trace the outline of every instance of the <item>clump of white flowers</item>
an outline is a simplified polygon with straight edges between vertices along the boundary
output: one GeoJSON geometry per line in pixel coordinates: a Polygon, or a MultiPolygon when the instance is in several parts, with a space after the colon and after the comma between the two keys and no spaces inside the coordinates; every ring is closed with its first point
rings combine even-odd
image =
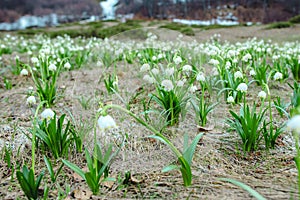
{"type": "Polygon", "coordinates": [[[28,76],[29,73],[27,69],[22,69],[20,73],[22,76],[28,76]]]}
{"type": "Polygon", "coordinates": [[[252,59],[252,58],[251,54],[247,53],[247,54],[243,56],[242,61],[247,62],[252,59]]]}
{"type": "Polygon", "coordinates": [[[26,102],[28,105],[32,105],[36,104],[36,100],[35,96],[29,96],[26,101],[26,102]]]}
{"type": "Polygon", "coordinates": [[[181,63],[182,62],[182,58],[179,56],[177,56],[173,58],[174,63],[177,65],[181,63]]]}
{"type": "Polygon", "coordinates": [[[196,86],[192,84],[189,89],[190,92],[193,93],[197,90],[197,87],[196,86]]]}
{"type": "Polygon", "coordinates": [[[53,109],[48,108],[44,110],[41,114],[41,118],[44,120],[45,119],[49,120],[54,118],[55,114],[52,110],[53,109]]]}
{"type": "Polygon", "coordinates": [[[170,91],[174,89],[174,86],[171,80],[163,80],[161,84],[161,86],[165,89],[163,90],[170,91]]]}
{"type": "Polygon", "coordinates": [[[261,91],[258,93],[258,97],[262,99],[265,99],[267,95],[265,91],[261,91]]]}
{"type": "Polygon", "coordinates": [[[256,74],[255,70],[253,69],[251,69],[249,73],[251,77],[252,76],[255,76],[256,74]]]}
{"type": "Polygon", "coordinates": [[[153,75],[158,75],[159,73],[159,69],[155,68],[154,67],[151,71],[153,75]]]}
{"type": "Polygon", "coordinates": [[[279,72],[276,72],[274,75],[273,79],[276,80],[281,80],[283,78],[283,74],[279,72]]]}
{"type": "Polygon", "coordinates": [[[118,128],[117,127],[115,120],[109,115],[105,115],[107,116],[100,116],[98,120],[97,119],[98,126],[99,126],[101,130],[105,130],[114,128],[118,128]]]}
{"type": "Polygon", "coordinates": [[[182,69],[183,72],[188,72],[192,71],[192,66],[190,65],[184,65],[182,69]]]}
{"type": "Polygon", "coordinates": [[[294,116],[287,122],[286,127],[288,131],[292,131],[298,134],[300,133],[300,115],[296,115],[294,116]]]}
{"type": "Polygon", "coordinates": [[[168,68],[165,70],[165,74],[168,76],[172,76],[173,75],[175,70],[174,71],[174,67],[170,68],[168,68]]]}
{"type": "Polygon", "coordinates": [[[56,65],[52,63],[52,64],[49,65],[49,70],[52,71],[56,71],[57,69],[56,65]]]}
{"type": "Polygon", "coordinates": [[[236,90],[242,92],[247,92],[248,88],[247,84],[245,83],[240,83],[237,88],[236,90]]]}
{"type": "Polygon", "coordinates": [[[227,99],[227,103],[234,103],[235,101],[234,102],[234,97],[232,96],[228,96],[227,99]]]}
{"type": "Polygon", "coordinates": [[[199,72],[196,77],[197,82],[198,81],[200,81],[204,82],[206,80],[203,72],[199,72]]]}
{"type": "Polygon", "coordinates": [[[243,75],[241,71],[236,71],[234,74],[234,79],[243,78],[243,75]]]}
{"type": "Polygon", "coordinates": [[[38,58],[37,57],[33,57],[32,56],[31,61],[33,64],[38,64],[39,62],[38,58]]]}
{"type": "Polygon", "coordinates": [[[142,65],[140,69],[141,72],[145,72],[150,70],[150,65],[147,63],[146,63],[142,65]]]}
{"type": "Polygon", "coordinates": [[[149,75],[147,73],[145,76],[144,74],[143,80],[151,84],[153,84],[155,81],[155,79],[149,75]]]}
{"type": "Polygon", "coordinates": [[[64,68],[69,69],[71,68],[71,64],[68,62],[67,62],[64,64],[64,68]]]}
{"type": "Polygon", "coordinates": [[[179,87],[182,87],[184,85],[185,81],[186,80],[178,80],[176,85],[179,87]]]}
{"type": "Polygon", "coordinates": [[[219,61],[215,59],[211,59],[208,63],[213,65],[216,66],[220,64],[220,62],[219,61]]]}

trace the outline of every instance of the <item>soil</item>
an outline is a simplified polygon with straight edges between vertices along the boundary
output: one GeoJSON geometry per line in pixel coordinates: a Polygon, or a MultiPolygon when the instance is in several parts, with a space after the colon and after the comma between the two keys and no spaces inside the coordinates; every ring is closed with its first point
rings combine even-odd
{"type": "MultiPolygon", "coordinates": [[[[101,134],[99,140],[102,144],[104,140],[118,143],[121,137],[127,135],[126,142],[111,166],[110,176],[117,178],[124,177],[125,172],[131,172],[131,177],[127,186],[117,182],[113,183],[105,183],[101,189],[101,193],[97,196],[91,194],[85,182],[77,175],[65,166],[56,183],[62,190],[68,193],[66,199],[205,199],[254,199],[247,192],[236,186],[220,180],[219,178],[231,178],[242,182],[250,186],[268,199],[294,199],[299,198],[297,191],[297,172],[294,160],[295,151],[292,136],[286,132],[278,139],[276,148],[266,152],[263,148],[250,154],[244,154],[240,148],[240,140],[234,132],[227,132],[227,127],[224,120],[229,116],[229,109],[239,110],[239,106],[232,108],[221,99],[220,103],[209,117],[206,131],[196,125],[193,113],[187,113],[186,118],[181,121],[178,126],[167,128],[166,134],[177,147],[182,148],[183,136],[186,132],[192,139],[200,132],[204,133],[197,147],[192,163],[193,183],[191,187],[184,187],[180,172],[176,171],[165,173],[160,171],[170,163],[175,163],[176,159],[168,147],[147,137],[152,133],[124,113],[115,110],[110,112],[118,124],[118,128],[101,134]],[[66,190],[70,185],[70,191],[66,190]]],[[[78,70],[63,73],[60,77],[58,90],[65,95],[58,99],[54,108],[58,114],[71,112],[77,123],[83,122],[87,125],[93,126],[93,119],[99,101],[121,105],[125,107],[124,101],[128,102],[130,98],[139,92],[143,83],[138,64],[119,63],[117,69],[120,95],[108,95],[101,77],[107,73],[107,69],[101,69],[93,63],[78,70]],[[79,100],[82,97],[91,99],[88,109],[84,109],[79,100]]],[[[31,152],[31,142],[25,135],[30,135],[29,130],[32,126],[32,114],[34,109],[26,105],[26,92],[29,86],[33,86],[31,79],[27,77],[18,77],[11,75],[13,79],[13,90],[7,90],[0,87],[0,150],[5,146],[11,146],[13,150],[12,164],[16,166],[26,163],[30,166],[31,152]]],[[[268,30],[263,26],[254,26],[206,30],[208,31],[196,31],[196,37],[184,37],[188,40],[208,41],[213,34],[221,34],[221,39],[233,42],[242,42],[251,37],[256,37],[260,39],[270,39],[277,42],[300,40],[300,27],[296,26],[291,28],[268,30]]],[[[5,161],[0,159],[0,199],[26,199],[19,186],[15,175],[8,167],[5,161]]],[[[283,94],[284,99],[288,102],[291,91],[287,86],[273,84],[270,92],[275,95],[283,94]]],[[[86,169],[83,153],[74,153],[67,159],[86,169]]],[[[36,163],[37,173],[46,168],[43,161],[42,152],[37,151],[36,163]]],[[[141,112],[140,96],[138,96],[130,109],[137,113],[141,112]]],[[[93,131],[86,131],[85,148],[90,149],[90,140],[93,131]]],[[[258,90],[253,84],[248,95],[250,99],[256,98],[258,90]]],[[[49,199],[56,199],[59,193],[58,189],[50,190],[49,199]]],[[[274,110],[274,117],[280,122],[285,121],[274,110]]],[[[159,118],[152,122],[154,126],[160,127],[159,118]]],[[[3,56],[3,60],[8,60],[15,54],[3,56]]],[[[141,95],[147,96],[151,89],[146,89],[141,95]]],[[[163,35],[171,40],[173,35],[169,31],[167,35],[163,35]]],[[[46,171],[46,176],[50,175],[46,171]]],[[[51,186],[50,181],[47,186],[51,186]]]]}

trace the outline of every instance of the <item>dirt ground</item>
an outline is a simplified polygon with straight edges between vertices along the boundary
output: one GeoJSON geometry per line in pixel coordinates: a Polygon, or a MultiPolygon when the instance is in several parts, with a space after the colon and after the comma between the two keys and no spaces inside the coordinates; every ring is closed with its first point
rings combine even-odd
{"type": "MultiPolygon", "coordinates": [[[[65,166],[57,184],[66,191],[69,184],[70,190],[66,199],[205,199],[254,199],[247,192],[233,185],[219,180],[219,178],[233,178],[249,185],[268,199],[293,199],[300,198],[297,194],[297,172],[293,158],[295,154],[292,136],[287,133],[282,134],[275,149],[268,151],[260,150],[245,156],[239,147],[240,141],[236,134],[227,132],[224,120],[229,116],[229,107],[223,100],[209,117],[208,124],[209,130],[205,132],[197,147],[192,164],[193,180],[192,186],[185,188],[179,171],[173,171],[169,173],[162,173],[160,169],[176,160],[169,148],[164,145],[146,138],[151,133],[132,119],[121,112],[115,111],[111,112],[118,124],[118,129],[105,133],[110,139],[112,135],[123,135],[128,134],[127,142],[111,166],[111,177],[124,176],[125,172],[130,171],[132,176],[128,186],[120,187],[119,183],[107,184],[101,189],[101,194],[97,196],[91,195],[85,182],[65,166]]],[[[91,126],[98,102],[123,104],[118,95],[107,96],[103,81],[99,83],[100,76],[105,72],[93,65],[82,69],[62,74],[59,81],[59,91],[64,91],[64,95],[59,99],[54,109],[59,113],[71,112],[77,122],[83,121],[91,126]],[[82,96],[92,98],[91,105],[88,109],[83,109],[78,100],[82,96]]],[[[12,90],[6,90],[0,87],[0,147],[9,144],[13,146],[14,164],[29,163],[31,154],[31,143],[24,135],[31,126],[32,111],[26,104],[26,89],[33,84],[29,77],[14,77],[12,90]]],[[[227,40],[231,42],[245,41],[248,37],[256,37],[260,39],[270,39],[277,42],[288,41],[294,41],[300,39],[300,26],[284,29],[265,30],[263,26],[224,28],[204,31],[196,31],[196,36],[190,38],[200,41],[207,41],[213,34],[221,34],[221,40],[227,40]]],[[[138,91],[143,82],[142,77],[138,72],[140,65],[120,63],[117,68],[120,96],[126,101],[138,91]]],[[[0,163],[0,199],[8,199],[25,198],[17,182],[16,176],[11,182],[12,172],[8,170],[6,163],[1,158],[0,163]]],[[[188,113],[185,119],[176,127],[167,129],[167,135],[178,147],[182,147],[183,136],[186,132],[193,138],[200,130],[195,123],[193,113],[188,113]]],[[[284,93],[288,102],[291,91],[287,86],[272,85],[271,93],[275,95],[284,93]]],[[[75,154],[70,156],[70,160],[83,168],[86,167],[83,154],[75,154]]],[[[42,154],[37,153],[36,163],[38,170],[45,169],[42,154]]],[[[250,88],[249,98],[255,98],[257,93],[255,86],[250,88]]],[[[57,199],[58,190],[50,190],[49,199],[57,199]]],[[[132,107],[138,111],[139,98],[132,107]]],[[[274,110],[274,117],[280,121],[286,120],[279,117],[274,110]]],[[[86,143],[87,147],[91,132],[87,132],[86,143]]],[[[147,95],[150,91],[146,91],[141,95],[147,95]]]]}

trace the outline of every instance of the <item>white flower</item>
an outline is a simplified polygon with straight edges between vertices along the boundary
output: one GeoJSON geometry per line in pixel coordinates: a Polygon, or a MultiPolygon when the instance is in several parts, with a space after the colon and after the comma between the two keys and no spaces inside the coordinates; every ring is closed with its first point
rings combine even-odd
{"type": "Polygon", "coordinates": [[[252,59],[252,58],[251,54],[247,53],[247,54],[243,56],[242,61],[247,62],[252,59]]]}
{"type": "Polygon", "coordinates": [[[190,92],[193,93],[197,90],[197,87],[195,85],[191,85],[191,87],[189,89],[190,92]]]}
{"type": "Polygon", "coordinates": [[[155,57],[154,55],[152,58],[153,61],[156,61],[157,59],[156,55],[155,57]]]}
{"type": "Polygon", "coordinates": [[[243,76],[242,72],[238,71],[237,70],[234,74],[234,79],[243,78],[243,76]]]}
{"type": "Polygon", "coordinates": [[[145,72],[150,70],[150,65],[147,63],[146,63],[142,65],[140,69],[141,72],[145,72]]]}
{"type": "Polygon", "coordinates": [[[159,70],[157,68],[153,68],[151,71],[153,75],[158,75],[159,74],[159,70]]]}
{"type": "Polygon", "coordinates": [[[20,73],[22,76],[27,76],[29,74],[27,69],[22,69],[20,73]]]}
{"type": "Polygon", "coordinates": [[[36,100],[34,96],[29,96],[26,101],[27,103],[27,104],[31,105],[36,104],[36,100]]]}
{"type": "Polygon", "coordinates": [[[240,83],[237,88],[236,90],[239,91],[243,92],[247,92],[248,88],[247,84],[245,83],[240,83]]]}
{"type": "Polygon", "coordinates": [[[265,99],[267,95],[266,92],[262,91],[261,90],[258,94],[258,97],[262,99],[265,99]]]}
{"type": "Polygon", "coordinates": [[[143,80],[151,84],[154,83],[155,79],[147,74],[145,76],[144,74],[143,80]]]}
{"type": "Polygon", "coordinates": [[[208,63],[213,65],[216,66],[220,64],[220,62],[219,61],[215,59],[211,59],[208,63]]]}
{"type": "Polygon", "coordinates": [[[172,68],[168,68],[165,70],[165,74],[168,76],[172,76],[173,75],[175,70],[174,70],[173,66],[172,68]]]}
{"type": "Polygon", "coordinates": [[[178,80],[176,85],[179,87],[182,87],[184,85],[185,81],[186,80],[178,80]]]}
{"type": "Polygon", "coordinates": [[[227,101],[227,103],[234,103],[235,101],[234,102],[234,97],[232,96],[228,96],[227,101]]]}
{"type": "Polygon", "coordinates": [[[299,134],[300,132],[300,115],[296,115],[294,116],[287,122],[286,127],[288,131],[294,131],[299,134]]]}
{"type": "Polygon", "coordinates": [[[232,64],[228,61],[227,62],[226,60],[225,69],[230,69],[231,65],[232,64]]]}
{"type": "Polygon", "coordinates": [[[44,120],[45,119],[49,120],[54,118],[55,113],[49,108],[48,108],[44,110],[41,114],[42,119],[44,120]]]}
{"type": "Polygon", "coordinates": [[[33,64],[37,64],[39,61],[37,57],[33,57],[32,56],[31,61],[33,64]]]}
{"type": "Polygon", "coordinates": [[[57,68],[55,64],[50,64],[49,66],[49,70],[52,71],[56,71],[57,68]]]}
{"type": "Polygon", "coordinates": [[[29,85],[28,90],[32,91],[34,89],[31,85],[30,87],[29,85]]]}
{"type": "Polygon", "coordinates": [[[161,84],[161,85],[166,91],[170,91],[174,89],[174,88],[173,84],[171,80],[163,80],[161,84]]]}
{"type": "Polygon", "coordinates": [[[71,68],[71,64],[68,62],[67,62],[64,64],[64,68],[69,69],[71,68]]]}
{"type": "Polygon", "coordinates": [[[279,72],[276,72],[273,78],[275,79],[273,80],[281,80],[283,78],[283,74],[279,72]]]}
{"type": "Polygon", "coordinates": [[[204,82],[205,81],[205,77],[203,73],[201,72],[197,74],[196,79],[197,81],[201,81],[204,82]]]}
{"type": "Polygon", "coordinates": [[[184,72],[188,72],[192,71],[192,66],[190,65],[184,65],[182,69],[184,72]]]}
{"type": "Polygon", "coordinates": [[[15,58],[15,60],[19,60],[20,59],[18,55],[16,55],[15,58]]]}
{"type": "Polygon", "coordinates": [[[255,76],[256,74],[255,70],[253,69],[251,69],[249,73],[251,77],[252,76],[255,76]]]}
{"type": "Polygon", "coordinates": [[[114,120],[110,115],[105,115],[107,116],[100,116],[97,122],[98,122],[98,125],[102,131],[103,130],[114,128],[117,128],[116,122],[114,120]]]}
{"type": "Polygon", "coordinates": [[[174,63],[177,65],[181,63],[182,62],[182,58],[179,56],[177,56],[173,58],[174,63]]]}

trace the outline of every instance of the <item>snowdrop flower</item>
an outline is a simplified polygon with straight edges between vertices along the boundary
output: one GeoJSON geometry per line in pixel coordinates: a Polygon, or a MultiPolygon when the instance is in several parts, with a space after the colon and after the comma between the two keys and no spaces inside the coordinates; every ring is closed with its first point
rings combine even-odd
{"type": "Polygon", "coordinates": [[[162,53],[158,54],[158,59],[162,59],[164,57],[162,53]]]}
{"type": "Polygon", "coordinates": [[[145,76],[144,74],[143,80],[151,84],[153,84],[155,80],[155,79],[147,74],[145,76]]]}
{"type": "Polygon", "coordinates": [[[19,56],[17,54],[15,57],[15,60],[19,60],[19,56]]]}
{"type": "Polygon", "coordinates": [[[234,97],[232,96],[228,96],[227,101],[227,103],[234,103],[235,101],[234,102],[234,97]]]}
{"type": "Polygon", "coordinates": [[[150,65],[147,63],[146,63],[142,65],[140,69],[141,72],[145,72],[150,70],[150,65]]]}
{"type": "Polygon", "coordinates": [[[36,100],[34,96],[29,96],[26,101],[27,104],[30,105],[36,104],[36,100]]]}
{"type": "Polygon", "coordinates": [[[299,134],[300,132],[300,115],[296,115],[294,116],[287,122],[286,127],[288,131],[294,131],[299,134]]]}
{"type": "Polygon", "coordinates": [[[201,81],[204,82],[205,81],[205,77],[203,73],[201,72],[197,74],[196,79],[197,81],[201,81]]]}
{"type": "Polygon", "coordinates": [[[157,59],[156,55],[155,57],[154,55],[152,58],[152,61],[156,61],[157,59]]]}
{"type": "Polygon", "coordinates": [[[37,57],[33,57],[32,56],[31,61],[33,64],[37,64],[39,61],[37,57]]]}
{"type": "Polygon", "coordinates": [[[230,69],[231,65],[231,64],[228,60],[225,65],[225,69],[230,69]]]}
{"type": "Polygon", "coordinates": [[[273,78],[275,79],[273,80],[281,80],[283,78],[283,74],[279,72],[276,72],[273,78]]]}
{"type": "Polygon", "coordinates": [[[215,66],[212,70],[213,77],[214,76],[218,76],[219,74],[218,70],[215,66]]]}
{"type": "Polygon", "coordinates": [[[176,85],[179,87],[182,87],[184,85],[185,81],[186,80],[178,80],[176,85]]]}
{"type": "Polygon", "coordinates": [[[251,69],[249,73],[251,77],[252,76],[255,76],[256,74],[255,70],[253,69],[251,69]]]}
{"type": "Polygon", "coordinates": [[[265,99],[267,95],[266,92],[262,91],[261,90],[258,94],[258,97],[262,99],[265,99]]]}
{"type": "Polygon", "coordinates": [[[181,63],[182,62],[182,58],[179,56],[177,56],[173,58],[174,63],[177,65],[181,63]]]}
{"type": "Polygon", "coordinates": [[[52,71],[56,71],[57,68],[55,64],[50,64],[49,66],[49,70],[52,71]]]}
{"type": "Polygon", "coordinates": [[[163,88],[167,91],[170,91],[174,89],[174,88],[173,84],[171,80],[163,80],[161,84],[163,88]]]}
{"type": "Polygon", "coordinates": [[[159,70],[157,68],[153,68],[151,71],[153,75],[158,75],[159,74],[159,70]]]}
{"type": "Polygon", "coordinates": [[[107,116],[100,116],[97,122],[98,122],[98,126],[99,126],[101,130],[105,130],[115,128],[117,128],[116,122],[114,120],[110,115],[105,115],[107,116]]]}
{"type": "Polygon", "coordinates": [[[32,91],[34,88],[31,86],[29,86],[28,89],[30,91],[32,91]]]}
{"type": "Polygon", "coordinates": [[[71,64],[68,62],[67,62],[64,64],[64,68],[69,69],[71,68],[71,64]]]}
{"type": "Polygon", "coordinates": [[[243,78],[243,74],[239,71],[236,71],[234,74],[234,79],[243,78]]]}
{"type": "Polygon", "coordinates": [[[191,87],[189,89],[190,92],[193,93],[197,90],[197,87],[195,85],[191,85],[191,87]]]}
{"type": "Polygon", "coordinates": [[[175,70],[174,70],[173,66],[172,68],[168,68],[165,70],[165,74],[168,76],[172,76],[173,75],[175,70]]]}
{"type": "Polygon", "coordinates": [[[27,76],[29,74],[27,69],[22,69],[20,73],[22,76],[27,76]]]}
{"type": "Polygon", "coordinates": [[[49,120],[54,118],[55,113],[49,108],[48,108],[44,110],[41,114],[42,119],[44,120],[45,119],[49,120]]]}
{"type": "Polygon", "coordinates": [[[184,72],[188,72],[192,71],[192,66],[190,65],[184,65],[182,69],[184,72]]]}
{"type": "Polygon", "coordinates": [[[216,66],[220,64],[218,60],[214,59],[211,59],[208,63],[213,65],[216,66]]]}
{"type": "Polygon", "coordinates": [[[236,90],[239,91],[243,92],[247,92],[248,88],[247,84],[245,83],[240,83],[237,88],[236,90]]]}
{"type": "Polygon", "coordinates": [[[251,54],[247,53],[247,54],[243,56],[242,61],[247,62],[252,59],[252,58],[251,54]]]}

